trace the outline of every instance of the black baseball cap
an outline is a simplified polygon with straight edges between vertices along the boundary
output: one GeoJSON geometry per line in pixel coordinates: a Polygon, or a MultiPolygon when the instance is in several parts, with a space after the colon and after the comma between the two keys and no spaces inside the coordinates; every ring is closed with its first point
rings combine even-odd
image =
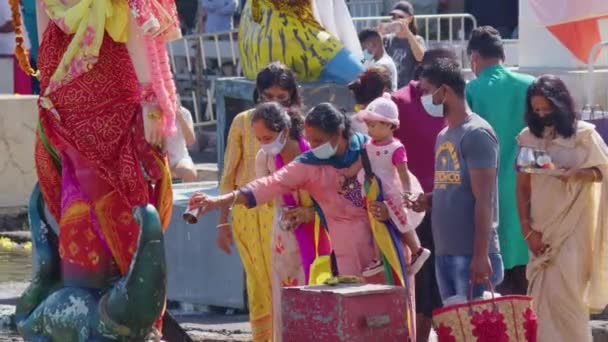
{"type": "Polygon", "coordinates": [[[407,1],[398,1],[393,7],[390,13],[391,15],[393,14],[397,14],[403,16],[413,16],[414,14],[414,9],[411,3],[407,1]]]}

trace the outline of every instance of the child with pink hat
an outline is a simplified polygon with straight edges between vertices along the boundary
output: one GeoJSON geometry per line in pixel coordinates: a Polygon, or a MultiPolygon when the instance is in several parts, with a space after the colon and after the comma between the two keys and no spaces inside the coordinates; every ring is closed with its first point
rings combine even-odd
{"type": "MultiPolygon", "coordinates": [[[[404,196],[413,193],[422,193],[422,188],[416,177],[408,170],[406,150],[403,144],[393,136],[395,129],[399,127],[398,109],[395,103],[390,99],[390,95],[386,94],[374,100],[363,110],[357,114],[357,118],[367,124],[370,140],[366,145],[365,149],[369,159],[373,173],[381,180],[382,189],[391,220],[403,235],[402,239],[412,252],[412,261],[408,271],[411,275],[417,273],[430,255],[430,251],[422,247],[415,230],[424,217],[424,213],[418,213],[406,208],[404,196]]],[[[382,263],[378,258],[364,270],[363,276],[370,277],[383,271],[382,263]]],[[[356,170],[352,169],[347,172],[352,174],[344,176],[353,176],[356,171],[360,182],[363,185],[364,171],[359,163],[356,170]]]]}

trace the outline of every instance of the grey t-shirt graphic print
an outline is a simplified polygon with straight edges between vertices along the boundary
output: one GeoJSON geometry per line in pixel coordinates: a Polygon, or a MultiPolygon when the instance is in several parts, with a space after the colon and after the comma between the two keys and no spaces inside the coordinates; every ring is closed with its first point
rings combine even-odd
{"type": "MultiPolygon", "coordinates": [[[[447,127],[438,135],[435,150],[435,172],[432,211],[432,227],[436,255],[472,255],[475,233],[475,199],[472,191],[469,171],[473,169],[498,168],[498,141],[494,132],[490,125],[476,114],[472,114],[460,125],[456,127],[447,127]]],[[[498,223],[498,188],[494,192],[492,204],[493,212],[492,234],[490,238],[489,253],[495,253],[499,251],[498,239],[496,230],[498,223]]]]}

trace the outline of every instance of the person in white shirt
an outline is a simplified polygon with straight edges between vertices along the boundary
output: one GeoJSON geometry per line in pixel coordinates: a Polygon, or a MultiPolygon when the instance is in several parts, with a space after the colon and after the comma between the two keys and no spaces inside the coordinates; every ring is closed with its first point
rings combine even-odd
{"type": "Polygon", "coordinates": [[[382,38],[379,32],[373,29],[364,29],[359,34],[359,39],[363,49],[364,61],[364,67],[377,66],[382,66],[388,70],[391,78],[392,91],[397,90],[397,68],[392,58],[386,53],[382,38]]]}
{"type": "Polygon", "coordinates": [[[166,144],[170,167],[174,178],[179,178],[184,182],[193,182],[197,180],[198,175],[191,157],[189,154],[187,147],[195,143],[196,139],[194,131],[192,115],[190,111],[181,105],[178,100],[178,110],[176,113],[176,133],[167,139],[166,144]]]}

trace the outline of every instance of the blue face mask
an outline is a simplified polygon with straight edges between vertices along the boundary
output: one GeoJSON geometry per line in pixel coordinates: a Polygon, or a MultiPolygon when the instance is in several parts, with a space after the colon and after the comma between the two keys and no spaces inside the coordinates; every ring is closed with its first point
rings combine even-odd
{"type": "Polygon", "coordinates": [[[330,142],[329,141],[312,149],[311,151],[316,158],[321,159],[328,159],[335,155],[336,151],[336,147],[332,146],[330,142]]]}
{"type": "Polygon", "coordinates": [[[364,61],[372,61],[374,57],[372,53],[367,49],[364,49],[363,52],[363,57],[364,61]]]}
{"type": "Polygon", "coordinates": [[[263,144],[262,143],[261,148],[265,153],[269,155],[274,156],[280,153],[284,147],[286,143],[287,139],[283,139],[284,132],[281,132],[274,141],[268,144],[263,144]]]}

